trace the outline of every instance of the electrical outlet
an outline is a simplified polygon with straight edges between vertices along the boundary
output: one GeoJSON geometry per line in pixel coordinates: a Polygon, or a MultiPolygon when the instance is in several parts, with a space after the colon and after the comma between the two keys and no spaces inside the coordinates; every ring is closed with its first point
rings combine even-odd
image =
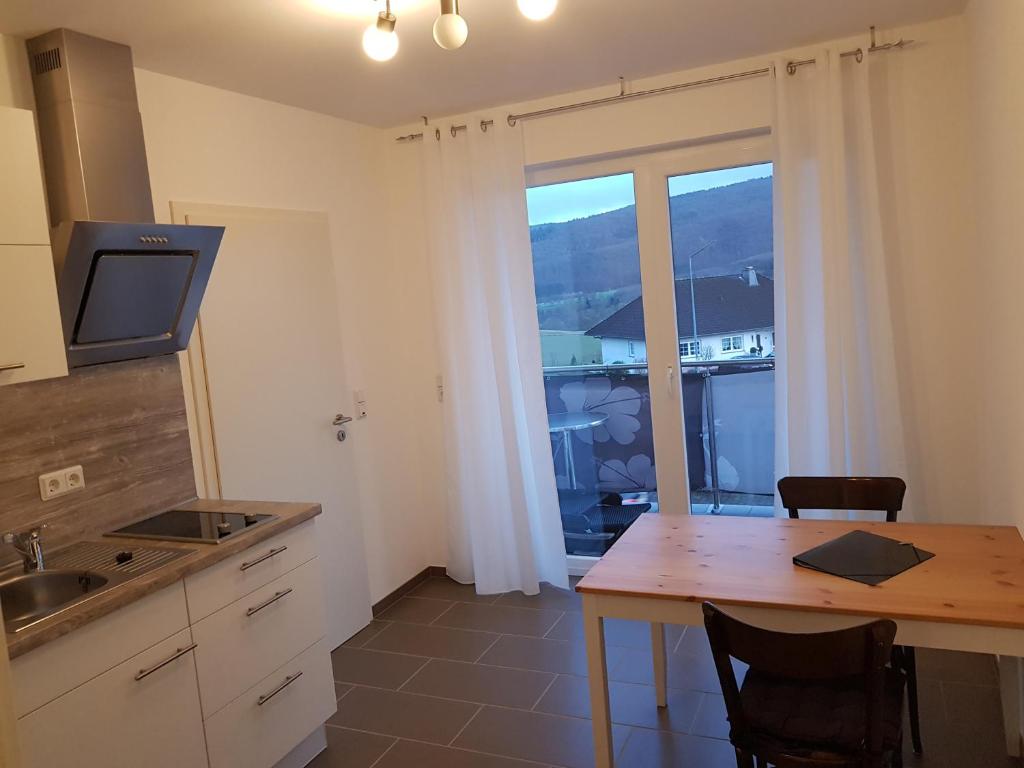
{"type": "Polygon", "coordinates": [[[85,480],[84,471],[81,465],[76,465],[40,475],[38,479],[41,499],[45,501],[85,488],[85,480]]]}
{"type": "Polygon", "coordinates": [[[85,480],[84,471],[81,465],[76,465],[65,470],[65,484],[68,492],[76,491],[85,487],[85,480]]]}

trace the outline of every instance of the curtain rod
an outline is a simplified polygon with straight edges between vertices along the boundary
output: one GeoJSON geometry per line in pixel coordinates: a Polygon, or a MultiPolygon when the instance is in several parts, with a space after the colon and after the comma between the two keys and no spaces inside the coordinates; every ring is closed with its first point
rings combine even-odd
{"type": "MultiPolygon", "coordinates": [[[[513,127],[521,120],[528,120],[642,98],[703,86],[736,80],[767,75],[773,71],[772,65],[756,69],[630,93],[626,92],[624,79],[620,77],[620,93],[612,96],[548,108],[520,114],[508,114],[507,119],[508,124],[513,127]]],[[[904,48],[916,41],[901,38],[895,42],[880,44],[876,43],[876,31],[874,26],[870,27],[871,43],[867,50],[869,54],[904,48]]],[[[791,76],[801,67],[816,63],[816,58],[791,61],[787,63],[787,71],[791,76]]],[[[855,57],[858,62],[863,60],[864,52],[863,47],[840,53],[842,58],[855,57]]],[[[396,137],[395,142],[415,141],[423,138],[424,133],[415,133],[404,136],[396,137]]],[[[451,126],[450,130],[453,137],[460,131],[465,130],[467,126],[451,126]]],[[[494,121],[482,121],[481,128],[486,131],[485,125],[491,125],[494,121]]],[[[435,129],[436,138],[440,139],[440,129],[435,129]]]]}

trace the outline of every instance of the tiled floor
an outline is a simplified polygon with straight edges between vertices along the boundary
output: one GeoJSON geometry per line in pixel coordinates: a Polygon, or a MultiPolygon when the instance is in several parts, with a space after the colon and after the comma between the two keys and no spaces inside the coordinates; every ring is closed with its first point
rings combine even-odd
{"type": "MultiPolygon", "coordinates": [[[[339,712],[328,721],[328,749],[311,764],[312,768],[591,768],[593,757],[579,596],[550,588],[534,598],[516,594],[480,597],[470,588],[442,578],[426,582],[333,654],[339,712]]],[[[655,707],[647,626],[614,620],[606,625],[615,741],[620,768],[732,768],[736,763],[727,736],[724,707],[703,631],[669,627],[669,708],[660,711],[655,707]]],[[[1007,768],[1021,765],[1005,757],[995,665],[992,657],[918,650],[925,753],[920,759],[908,753],[906,765],[928,768],[1007,768]]]]}

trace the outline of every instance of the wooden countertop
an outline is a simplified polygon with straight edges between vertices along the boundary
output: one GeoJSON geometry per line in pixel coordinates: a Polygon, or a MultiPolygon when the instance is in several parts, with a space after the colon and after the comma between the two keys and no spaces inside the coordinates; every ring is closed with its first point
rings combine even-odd
{"type": "Polygon", "coordinates": [[[1016,527],[908,524],[899,523],[688,516],[644,514],[576,586],[580,593],[655,598],[737,605],[1024,629],[1024,541],[1016,527]],[[864,530],[913,544],[936,555],[932,559],[874,587],[793,565],[792,556],[853,530],[864,530]]]}
{"type": "Polygon", "coordinates": [[[180,557],[161,567],[118,585],[82,603],[69,608],[17,633],[6,635],[9,656],[13,659],[139,599],[247,549],[319,515],[322,510],[319,504],[299,503],[212,500],[197,499],[174,507],[180,509],[213,512],[249,512],[278,515],[278,519],[261,525],[242,536],[227,539],[220,544],[210,544],[142,539],[92,537],[107,543],[116,542],[118,546],[155,546],[163,548],[189,550],[190,554],[180,557]]]}

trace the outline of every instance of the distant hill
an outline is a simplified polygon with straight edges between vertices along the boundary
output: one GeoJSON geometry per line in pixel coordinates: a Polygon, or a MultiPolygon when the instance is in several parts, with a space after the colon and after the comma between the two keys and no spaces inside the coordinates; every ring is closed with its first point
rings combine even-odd
{"type": "MultiPolygon", "coordinates": [[[[531,227],[536,290],[541,327],[550,330],[586,330],[641,294],[635,205],[621,209],[563,223],[544,224],[531,227]]],[[[753,266],[761,273],[773,277],[772,184],[771,178],[746,181],[714,189],[671,197],[673,255],[677,277],[689,277],[688,256],[709,243],[713,244],[693,258],[694,277],[740,273],[745,266],[753,266]]]]}

